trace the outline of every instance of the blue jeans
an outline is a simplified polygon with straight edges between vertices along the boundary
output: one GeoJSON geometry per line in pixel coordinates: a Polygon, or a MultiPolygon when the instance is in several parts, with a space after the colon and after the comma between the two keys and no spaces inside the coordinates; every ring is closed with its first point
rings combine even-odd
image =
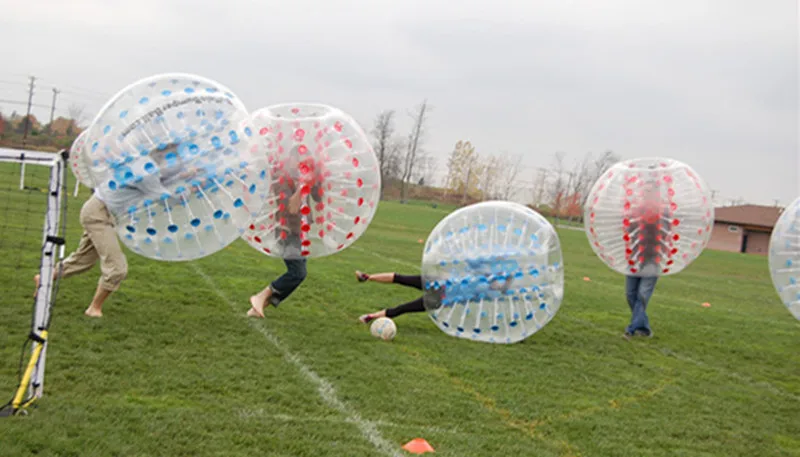
{"type": "Polygon", "coordinates": [[[626,276],[626,296],[632,315],[630,325],[626,328],[626,332],[632,334],[637,330],[645,332],[649,335],[651,332],[649,321],[646,311],[648,303],[654,291],[658,278],[657,276],[643,277],[626,276]]]}
{"type": "Polygon", "coordinates": [[[307,276],[306,259],[283,259],[288,271],[271,283],[270,287],[272,294],[269,300],[270,304],[276,307],[284,300],[290,296],[301,284],[307,276]]]}

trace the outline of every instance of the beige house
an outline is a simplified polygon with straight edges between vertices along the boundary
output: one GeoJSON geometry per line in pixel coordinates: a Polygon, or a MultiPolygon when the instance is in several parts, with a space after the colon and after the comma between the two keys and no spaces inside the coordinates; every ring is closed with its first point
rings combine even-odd
{"type": "Polygon", "coordinates": [[[773,228],[784,208],[754,205],[741,205],[739,206],[721,207],[715,209],[715,221],[710,242],[707,248],[717,250],[764,255],[768,254],[770,237],[773,228]]]}

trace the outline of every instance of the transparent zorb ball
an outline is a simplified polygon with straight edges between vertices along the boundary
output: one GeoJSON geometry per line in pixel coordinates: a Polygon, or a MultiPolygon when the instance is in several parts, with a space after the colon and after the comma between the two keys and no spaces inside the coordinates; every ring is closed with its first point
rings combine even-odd
{"type": "Polygon", "coordinates": [[[374,216],[380,196],[380,173],[379,164],[368,137],[354,119],[337,108],[316,104],[284,104],[267,107],[253,113],[253,123],[259,137],[263,140],[269,166],[270,190],[262,210],[250,223],[243,237],[251,246],[265,254],[289,259],[321,257],[340,252],[356,241],[367,229],[374,216]]]}
{"type": "Polygon", "coordinates": [[[161,260],[192,260],[217,252],[239,238],[250,221],[261,210],[268,185],[266,159],[253,130],[249,114],[243,104],[229,89],[216,82],[199,76],[183,74],[166,74],[143,79],[123,89],[104,106],[88,130],[86,144],[91,173],[96,183],[96,194],[116,218],[118,232],[123,242],[139,255],[161,260]]]}
{"type": "Polygon", "coordinates": [[[615,164],[596,181],[588,196],[584,217],[585,230],[593,251],[613,270],[628,276],[658,276],[678,273],[694,261],[702,252],[710,240],[714,217],[714,209],[709,187],[691,167],[676,160],[661,158],[647,158],[628,160],[615,164]]]}
{"type": "Polygon", "coordinates": [[[452,336],[491,343],[513,343],[523,340],[543,328],[555,315],[560,307],[564,289],[563,262],[559,239],[552,225],[543,217],[529,208],[515,203],[494,201],[476,204],[461,209],[449,215],[436,226],[426,242],[422,265],[425,306],[431,318],[441,330],[452,336]]]}
{"type": "Polygon", "coordinates": [[[769,267],[773,283],[782,301],[796,319],[800,319],[800,197],[784,210],[774,228],[770,239],[769,252],[769,267]]]}
{"type": "Polygon", "coordinates": [[[76,139],[71,146],[69,152],[69,163],[71,171],[77,180],[86,187],[91,189],[95,187],[95,183],[90,171],[90,163],[86,153],[86,144],[87,130],[84,130],[76,139]]]}

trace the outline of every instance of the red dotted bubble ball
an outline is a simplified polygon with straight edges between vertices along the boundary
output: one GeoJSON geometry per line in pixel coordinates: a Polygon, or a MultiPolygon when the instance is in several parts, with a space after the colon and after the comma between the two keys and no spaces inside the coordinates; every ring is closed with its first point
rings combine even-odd
{"type": "Polygon", "coordinates": [[[96,186],[90,171],[90,165],[89,160],[86,154],[86,144],[87,130],[84,130],[76,139],[71,146],[69,152],[69,157],[70,169],[77,180],[86,187],[92,189],[96,186]]]}
{"type": "Polygon", "coordinates": [[[611,167],[597,180],[589,193],[584,216],[585,231],[595,253],[612,269],[622,274],[634,276],[658,276],[678,273],[698,257],[709,242],[713,225],[714,213],[711,192],[703,179],[687,164],[668,158],[644,158],[620,162],[611,167]]]}
{"type": "Polygon", "coordinates": [[[273,256],[292,259],[327,256],[339,252],[352,244],[365,232],[375,213],[379,199],[380,187],[380,171],[378,161],[366,134],[353,118],[339,109],[327,105],[294,103],[269,106],[253,113],[253,124],[264,145],[268,161],[271,186],[263,209],[246,230],[243,237],[249,244],[261,252],[273,256]]]}

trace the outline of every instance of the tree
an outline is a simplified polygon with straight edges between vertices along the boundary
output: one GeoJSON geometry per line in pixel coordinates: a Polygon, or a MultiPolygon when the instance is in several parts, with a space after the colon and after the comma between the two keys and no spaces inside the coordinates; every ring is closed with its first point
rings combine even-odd
{"type": "Polygon", "coordinates": [[[408,186],[409,181],[414,174],[415,167],[417,166],[417,157],[420,151],[425,131],[425,122],[428,109],[427,104],[427,100],[424,100],[412,116],[413,120],[413,125],[408,137],[408,141],[406,147],[406,154],[403,163],[401,201],[405,202],[407,198],[408,186]]]}
{"type": "Polygon", "coordinates": [[[502,168],[502,158],[495,155],[490,155],[479,161],[478,174],[478,185],[480,188],[482,200],[486,200],[495,198],[497,193],[498,181],[502,168]]]}
{"type": "Polygon", "coordinates": [[[380,164],[381,184],[380,195],[382,200],[385,186],[387,180],[390,176],[390,171],[393,165],[396,165],[396,155],[398,151],[396,142],[393,138],[394,132],[394,110],[387,110],[382,112],[376,117],[374,126],[371,132],[375,139],[374,148],[380,164]]]}
{"type": "Polygon", "coordinates": [[[86,119],[85,114],[85,107],[80,105],[75,104],[71,104],[68,108],[68,114],[70,118],[74,120],[76,126],[80,127],[86,119]]]}
{"type": "Polygon", "coordinates": [[[547,177],[548,173],[547,169],[543,168],[538,168],[537,176],[534,180],[533,193],[532,197],[534,206],[538,207],[544,204],[545,195],[547,184],[547,177]]]}
{"type": "Polygon", "coordinates": [[[553,170],[556,175],[555,178],[550,187],[551,206],[556,217],[560,215],[564,201],[565,193],[568,188],[568,183],[564,176],[564,158],[565,154],[562,152],[556,152],[554,158],[555,165],[554,165],[553,170]]]}
{"type": "Polygon", "coordinates": [[[467,196],[480,194],[481,190],[480,186],[483,181],[482,176],[484,172],[484,165],[481,161],[479,156],[471,142],[460,140],[455,145],[448,159],[448,173],[445,185],[448,191],[462,195],[462,199],[466,200],[467,196]]]}
{"type": "Polygon", "coordinates": [[[430,156],[425,150],[421,150],[418,154],[417,159],[418,165],[415,170],[412,180],[419,183],[421,182],[430,185],[434,181],[434,177],[437,162],[435,157],[430,156]]]}
{"type": "Polygon", "coordinates": [[[523,157],[522,155],[510,156],[504,152],[500,159],[500,168],[501,166],[499,181],[500,190],[499,188],[500,195],[503,200],[512,200],[519,191],[517,183],[523,157]]]}
{"type": "Polygon", "coordinates": [[[473,145],[468,141],[458,140],[448,159],[448,173],[445,185],[447,189],[456,193],[463,191],[468,176],[477,159],[477,154],[473,145]]]}
{"type": "MultiPolygon", "coordinates": [[[[588,199],[591,189],[597,180],[612,166],[620,161],[620,157],[611,151],[605,151],[602,155],[595,159],[591,165],[587,165],[587,177],[585,181],[583,190],[581,194],[581,208],[584,208],[588,199]]],[[[587,163],[590,156],[591,155],[587,155],[587,163]]]]}

